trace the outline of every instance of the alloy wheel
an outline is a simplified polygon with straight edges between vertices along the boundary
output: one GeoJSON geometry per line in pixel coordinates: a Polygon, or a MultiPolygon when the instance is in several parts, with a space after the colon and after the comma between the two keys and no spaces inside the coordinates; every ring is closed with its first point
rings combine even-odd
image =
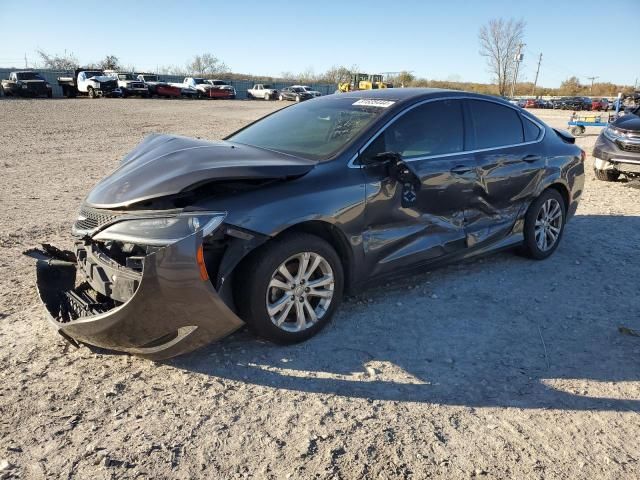
{"type": "Polygon", "coordinates": [[[323,318],[329,308],[334,294],[335,282],[333,271],[328,261],[320,255],[313,252],[303,252],[287,258],[273,273],[266,292],[266,304],[267,312],[272,323],[277,327],[288,332],[299,332],[310,328],[323,318]]]}
{"type": "Polygon", "coordinates": [[[554,198],[548,198],[542,205],[535,220],[535,239],[538,247],[543,253],[554,247],[560,235],[563,223],[563,217],[562,208],[558,201],[554,198]]]}

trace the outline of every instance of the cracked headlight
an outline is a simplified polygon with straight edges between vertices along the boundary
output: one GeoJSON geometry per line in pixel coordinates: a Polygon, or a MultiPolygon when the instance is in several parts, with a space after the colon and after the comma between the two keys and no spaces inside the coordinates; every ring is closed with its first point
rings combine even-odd
{"type": "Polygon", "coordinates": [[[177,242],[199,231],[205,236],[211,234],[224,220],[226,213],[216,212],[190,212],[174,215],[160,216],[162,215],[125,219],[113,224],[96,234],[92,239],[98,241],[118,241],[140,245],[157,246],[166,246],[177,242]]]}

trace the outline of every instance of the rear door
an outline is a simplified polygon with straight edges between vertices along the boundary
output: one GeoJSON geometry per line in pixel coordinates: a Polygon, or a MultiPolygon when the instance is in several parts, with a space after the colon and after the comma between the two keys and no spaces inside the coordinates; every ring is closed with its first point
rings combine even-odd
{"type": "Polygon", "coordinates": [[[485,241],[490,241],[507,234],[512,228],[520,212],[530,201],[543,174],[544,156],[539,143],[543,135],[543,129],[514,108],[501,103],[479,99],[469,99],[465,101],[469,120],[469,136],[478,166],[478,185],[476,189],[476,195],[465,213],[468,245],[473,246],[485,241]]]}
{"type": "Polygon", "coordinates": [[[432,101],[411,109],[388,126],[362,153],[363,158],[371,157],[381,152],[397,152],[416,177],[415,187],[398,182],[384,165],[370,165],[364,168],[367,184],[366,228],[364,234],[364,245],[373,276],[400,268],[433,261],[443,256],[466,249],[466,240],[464,212],[472,197],[476,178],[476,162],[473,154],[465,153],[465,135],[462,100],[455,99],[432,101]]]}

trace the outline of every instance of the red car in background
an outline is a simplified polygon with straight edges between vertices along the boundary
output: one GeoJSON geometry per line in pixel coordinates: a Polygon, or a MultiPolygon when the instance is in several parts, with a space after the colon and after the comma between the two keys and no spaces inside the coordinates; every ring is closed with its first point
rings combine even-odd
{"type": "Polygon", "coordinates": [[[143,74],[137,74],[137,79],[145,83],[149,91],[151,97],[155,96],[168,98],[170,97],[179,98],[181,95],[181,88],[169,84],[165,82],[159,81],[158,75],[152,74],[143,74]]]}
{"type": "Polygon", "coordinates": [[[537,108],[538,106],[535,99],[528,99],[525,101],[524,108],[537,108]]]}
{"type": "Polygon", "coordinates": [[[609,101],[607,99],[603,98],[601,99],[593,99],[592,102],[592,106],[591,110],[594,111],[603,111],[607,112],[610,107],[609,101]]]}
{"type": "Polygon", "coordinates": [[[226,82],[222,80],[213,80],[207,80],[207,84],[208,83],[213,86],[208,92],[209,98],[230,99],[236,99],[236,91],[234,87],[230,85],[226,82]]]}

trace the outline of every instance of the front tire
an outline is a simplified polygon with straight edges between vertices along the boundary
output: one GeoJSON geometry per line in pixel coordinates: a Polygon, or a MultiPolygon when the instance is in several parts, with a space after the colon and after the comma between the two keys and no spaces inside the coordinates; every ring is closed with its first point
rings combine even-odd
{"type": "Polygon", "coordinates": [[[235,295],[241,316],[247,323],[250,329],[259,335],[276,343],[287,344],[303,341],[318,333],[330,320],[341,301],[344,279],[341,261],[334,249],[324,239],[305,233],[297,233],[283,236],[271,242],[248,258],[237,273],[235,295]]]}
{"type": "Polygon", "coordinates": [[[92,99],[96,98],[95,92],[93,88],[92,87],[88,87],[87,92],[88,92],[88,96],[91,100],[92,99]]]}
{"type": "Polygon", "coordinates": [[[545,259],[552,255],[560,243],[564,229],[566,217],[566,206],[563,198],[557,190],[551,188],[544,191],[530,206],[525,217],[523,252],[528,257],[539,260],[545,259]]]}

